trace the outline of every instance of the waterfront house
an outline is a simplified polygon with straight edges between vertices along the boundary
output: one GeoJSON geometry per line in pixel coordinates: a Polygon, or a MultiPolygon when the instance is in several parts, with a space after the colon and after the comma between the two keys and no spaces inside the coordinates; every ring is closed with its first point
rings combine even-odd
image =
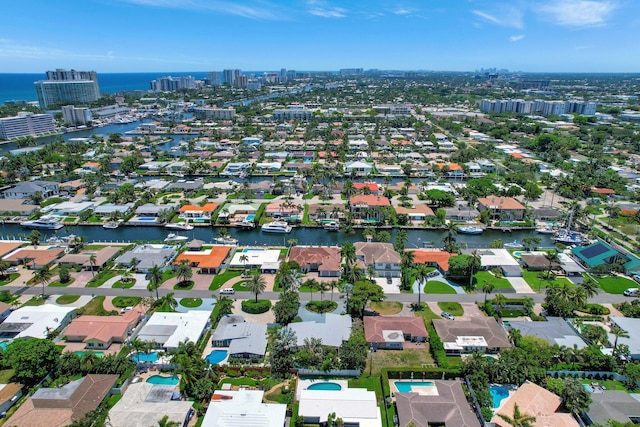
{"type": "Polygon", "coordinates": [[[491,195],[490,196],[478,199],[478,211],[488,211],[490,219],[512,221],[518,221],[524,219],[525,208],[522,204],[512,197],[506,197],[491,195]]]}
{"type": "Polygon", "coordinates": [[[395,206],[394,208],[397,215],[407,215],[409,221],[418,221],[422,222],[429,218],[434,218],[435,216],[434,212],[430,207],[423,203],[418,203],[411,207],[395,206]]]}
{"type": "Polygon", "coordinates": [[[364,322],[365,336],[368,344],[374,348],[381,349],[403,349],[404,341],[415,342],[425,342],[428,335],[423,319],[420,317],[396,317],[374,316],[364,316],[364,322]]]}
{"type": "Polygon", "coordinates": [[[171,246],[160,244],[145,244],[141,245],[137,245],[132,249],[119,256],[114,262],[128,267],[132,267],[132,261],[136,261],[135,267],[137,272],[146,273],[154,266],[158,266],[162,269],[166,267],[171,260],[177,255],[177,247],[171,246]]]}
{"type": "Polygon", "coordinates": [[[17,265],[24,264],[28,269],[36,270],[46,266],[50,266],[59,258],[64,255],[66,249],[58,247],[45,247],[41,246],[35,247],[32,246],[24,248],[20,248],[13,252],[3,258],[3,261],[9,262],[12,265],[17,265]]]}
{"type": "Polygon", "coordinates": [[[601,265],[606,265],[621,264],[627,274],[640,270],[640,259],[631,253],[618,246],[615,247],[611,244],[599,240],[589,245],[574,247],[571,251],[574,257],[583,265],[590,270],[601,265]]]}
{"type": "Polygon", "coordinates": [[[382,217],[382,209],[391,206],[389,199],[383,196],[365,195],[357,195],[359,196],[354,196],[349,199],[349,208],[355,219],[360,219],[365,221],[378,222],[382,217]]]}
{"type": "Polygon", "coordinates": [[[76,254],[67,254],[58,260],[58,265],[80,266],[87,271],[99,271],[110,261],[116,257],[120,251],[122,247],[114,247],[109,246],[96,250],[84,250],[76,254]]]}
{"type": "Polygon", "coordinates": [[[12,187],[3,191],[2,190],[3,198],[8,199],[32,199],[35,194],[38,193],[42,196],[43,200],[53,197],[56,197],[59,193],[59,184],[54,182],[35,180],[37,181],[21,182],[12,187]]]}
{"type": "Polygon", "coordinates": [[[176,258],[174,264],[178,264],[184,260],[191,266],[199,269],[199,273],[204,274],[215,274],[220,272],[220,269],[223,263],[227,258],[232,248],[229,246],[223,246],[215,245],[206,249],[198,248],[200,249],[192,248],[193,242],[191,242],[187,251],[180,253],[176,258]]]}
{"type": "Polygon", "coordinates": [[[207,203],[202,206],[190,205],[192,204],[183,205],[179,210],[179,216],[187,221],[192,220],[196,220],[192,222],[209,222],[213,213],[218,206],[216,203],[207,203]]]}
{"type": "Polygon", "coordinates": [[[443,274],[447,274],[449,267],[449,259],[452,255],[452,254],[443,250],[427,248],[428,249],[408,249],[405,251],[413,253],[414,264],[423,264],[430,267],[434,267],[443,274]]]}
{"type": "Polygon", "coordinates": [[[354,244],[356,251],[356,257],[363,262],[367,268],[370,266],[374,268],[377,277],[386,278],[397,278],[401,277],[401,267],[400,269],[401,258],[400,254],[395,250],[393,244],[381,242],[357,242],[354,244]]]}
{"type": "Polygon", "coordinates": [[[360,161],[350,161],[345,164],[345,173],[349,173],[353,176],[366,176],[372,173],[373,169],[373,165],[369,163],[360,161]]]}

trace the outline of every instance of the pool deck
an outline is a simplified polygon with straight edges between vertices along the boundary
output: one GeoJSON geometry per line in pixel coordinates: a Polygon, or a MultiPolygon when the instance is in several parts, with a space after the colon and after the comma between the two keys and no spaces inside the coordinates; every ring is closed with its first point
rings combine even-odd
{"type": "Polygon", "coordinates": [[[296,390],[296,399],[300,400],[299,399],[301,390],[306,390],[309,386],[319,383],[328,382],[339,384],[342,388],[342,392],[348,389],[348,380],[337,380],[326,378],[328,379],[299,379],[298,384],[296,390]]]}
{"type": "MultiPolygon", "coordinates": [[[[211,339],[209,339],[201,356],[204,360],[213,350],[223,350],[228,352],[229,349],[225,347],[214,347],[212,344],[211,339]]],[[[227,356],[223,361],[218,364],[222,366],[228,364],[227,361],[229,356],[227,353],[227,356]]]]}
{"type": "Polygon", "coordinates": [[[400,393],[395,384],[396,381],[405,382],[411,382],[418,383],[431,382],[434,384],[430,386],[412,386],[410,391],[425,396],[438,396],[439,394],[436,385],[432,382],[435,380],[425,379],[409,379],[397,379],[389,380],[390,389],[392,393],[400,393]]]}

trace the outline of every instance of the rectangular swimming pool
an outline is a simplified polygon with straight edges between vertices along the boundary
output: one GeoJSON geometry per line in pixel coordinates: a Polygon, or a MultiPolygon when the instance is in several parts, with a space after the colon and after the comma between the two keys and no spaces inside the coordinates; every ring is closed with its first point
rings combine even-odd
{"type": "Polygon", "coordinates": [[[431,387],[435,384],[431,381],[416,382],[408,381],[395,381],[394,384],[399,392],[404,393],[412,392],[413,387],[431,387]]]}

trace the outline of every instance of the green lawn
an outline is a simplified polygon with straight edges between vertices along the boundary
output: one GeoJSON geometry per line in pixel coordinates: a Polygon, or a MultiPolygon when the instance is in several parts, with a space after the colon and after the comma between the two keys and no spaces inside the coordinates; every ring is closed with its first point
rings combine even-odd
{"type": "Polygon", "coordinates": [[[604,380],[584,379],[579,380],[582,384],[586,384],[590,385],[592,382],[596,382],[600,384],[600,385],[604,385],[607,390],[616,390],[623,391],[628,393],[629,391],[621,382],[613,380],[604,380]]]}
{"type": "Polygon", "coordinates": [[[474,282],[475,288],[481,290],[484,283],[487,282],[492,283],[496,289],[508,289],[512,288],[512,287],[508,280],[504,278],[498,278],[494,276],[494,275],[487,271],[479,271],[474,276],[474,282]]]}
{"type": "Polygon", "coordinates": [[[4,280],[0,281],[0,286],[3,286],[10,283],[19,277],[21,275],[18,273],[9,273],[4,280]]]}
{"type": "Polygon", "coordinates": [[[116,297],[112,300],[112,304],[116,307],[122,308],[136,305],[141,301],[141,297],[131,297],[117,296],[119,297],[116,297]]]}
{"type": "Polygon", "coordinates": [[[173,270],[164,270],[161,284],[162,283],[166,282],[168,280],[177,276],[177,272],[173,270]]]}
{"type": "Polygon", "coordinates": [[[240,377],[238,378],[225,378],[220,381],[219,386],[223,384],[229,384],[237,386],[243,385],[246,386],[255,386],[257,383],[254,379],[246,377],[240,377]]]}
{"type": "Polygon", "coordinates": [[[125,281],[121,279],[122,280],[120,280],[113,284],[112,288],[128,289],[134,286],[136,282],[135,278],[128,281],[125,281]]]}
{"type": "Polygon", "coordinates": [[[23,306],[39,306],[44,304],[46,300],[38,296],[39,297],[33,297],[22,305],[23,306]]]}
{"type": "Polygon", "coordinates": [[[0,383],[3,384],[8,384],[13,376],[14,374],[14,370],[12,369],[6,369],[4,370],[0,370],[0,383]]]}
{"type": "Polygon", "coordinates": [[[433,294],[456,294],[456,292],[451,286],[446,283],[438,281],[428,281],[424,289],[424,293],[433,294]]]}
{"type": "Polygon", "coordinates": [[[78,295],[62,295],[56,299],[56,303],[59,304],[70,304],[78,300],[81,297],[78,295]]]}
{"type": "Polygon", "coordinates": [[[448,312],[455,316],[461,316],[464,314],[464,310],[460,303],[454,302],[438,302],[438,307],[444,311],[448,312]]]}
{"type": "Polygon", "coordinates": [[[106,296],[98,296],[93,298],[90,302],[85,305],[81,310],[83,315],[90,315],[105,316],[111,314],[105,310],[103,304],[106,296]]]}
{"type": "Polygon", "coordinates": [[[242,271],[234,270],[227,270],[222,273],[216,275],[213,279],[210,286],[209,285],[209,290],[217,290],[225,283],[229,280],[236,277],[240,276],[242,273],[242,271]]]}
{"type": "Polygon", "coordinates": [[[185,307],[189,308],[193,308],[201,306],[203,302],[201,298],[182,298],[179,302],[179,304],[185,307]]]}
{"type": "Polygon", "coordinates": [[[90,288],[102,286],[105,282],[112,278],[116,276],[116,272],[110,271],[106,271],[108,272],[101,272],[90,281],[88,283],[85,287],[92,287],[90,288]]]}
{"type": "Polygon", "coordinates": [[[64,283],[57,281],[52,282],[47,286],[52,287],[66,287],[73,283],[75,280],[74,278],[70,278],[70,279],[68,282],[64,283]]]}
{"type": "Polygon", "coordinates": [[[385,301],[381,302],[371,302],[370,305],[371,310],[375,311],[381,315],[394,315],[399,313],[402,311],[403,305],[401,302],[396,302],[385,301]]]}
{"type": "Polygon", "coordinates": [[[613,277],[594,277],[597,281],[602,289],[606,292],[612,294],[622,294],[626,289],[630,288],[634,288],[638,287],[638,283],[633,280],[628,279],[624,277],[611,276],[613,277]]]}
{"type": "Polygon", "coordinates": [[[233,285],[232,288],[237,291],[249,291],[248,287],[244,285],[248,284],[247,283],[247,281],[240,281],[242,282],[238,282],[233,285]]]}
{"type": "Polygon", "coordinates": [[[420,310],[415,312],[417,316],[418,316],[422,317],[424,321],[426,326],[430,325],[434,319],[441,319],[441,317],[433,312],[429,307],[427,304],[423,303],[421,304],[421,308],[420,310]]]}
{"type": "Polygon", "coordinates": [[[176,290],[189,290],[193,288],[195,284],[194,281],[190,280],[189,281],[183,282],[179,282],[175,284],[173,289],[176,290]]]}
{"type": "Polygon", "coordinates": [[[546,288],[553,284],[558,285],[563,285],[561,284],[566,283],[572,286],[576,286],[571,282],[564,277],[560,277],[553,280],[541,280],[538,275],[545,272],[523,270],[523,278],[529,285],[534,291],[537,290],[546,288]]]}

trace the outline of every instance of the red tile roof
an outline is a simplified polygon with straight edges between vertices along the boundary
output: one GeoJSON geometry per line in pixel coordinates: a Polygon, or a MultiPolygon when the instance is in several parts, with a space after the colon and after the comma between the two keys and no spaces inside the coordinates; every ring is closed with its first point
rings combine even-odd
{"type": "Polygon", "coordinates": [[[449,268],[449,259],[452,255],[448,252],[437,250],[426,250],[419,249],[415,250],[410,250],[414,255],[414,263],[419,264],[436,263],[443,272],[447,272],[449,268]]]}
{"type": "Polygon", "coordinates": [[[352,196],[350,200],[350,204],[353,205],[364,204],[370,206],[390,206],[390,202],[388,198],[383,196],[369,195],[360,195],[356,196],[352,196]]]}

